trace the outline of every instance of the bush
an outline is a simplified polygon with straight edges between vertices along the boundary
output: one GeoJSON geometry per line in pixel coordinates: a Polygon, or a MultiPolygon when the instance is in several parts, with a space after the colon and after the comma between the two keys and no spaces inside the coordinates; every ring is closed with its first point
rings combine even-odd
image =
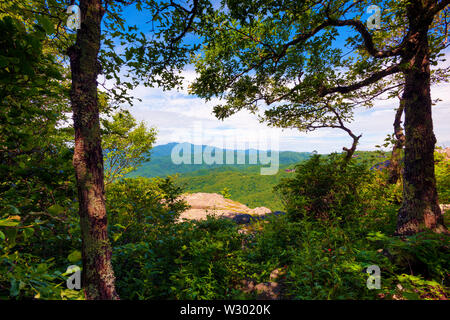
{"type": "Polygon", "coordinates": [[[315,154],[309,160],[299,164],[296,168],[296,173],[294,178],[284,179],[275,189],[281,197],[288,214],[293,220],[297,220],[305,218],[322,219],[331,219],[348,220],[363,213],[366,208],[366,202],[364,198],[363,185],[371,181],[372,175],[367,168],[365,164],[352,161],[345,165],[340,155],[335,154],[325,157],[315,154]]]}
{"type": "Polygon", "coordinates": [[[152,230],[153,226],[158,226],[163,227],[172,223],[179,217],[179,214],[187,208],[187,204],[179,198],[183,190],[175,183],[174,177],[147,179],[149,178],[126,178],[107,186],[107,204],[108,220],[112,235],[113,241],[119,244],[134,242],[139,242],[152,230]]]}
{"type": "Polygon", "coordinates": [[[444,155],[437,152],[435,152],[435,159],[436,163],[435,168],[436,181],[437,185],[437,190],[439,198],[439,202],[442,204],[450,204],[450,160],[445,159],[444,155]]]}
{"type": "Polygon", "coordinates": [[[122,299],[224,299],[235,298],[241,293],[233,287],[244,277],[245,263],[242,259],[240,253],[242,238],[233,222],[223,219],[209,217],[204,221],[175,223],[166,229],[155,230],[139,243],[133,243],[114,248],[113,262],[117,280],[116,285],[122,299]]]}
{"type": "MultiPolygon", "coordinates": [[[[286,269],[286,277],[283,281],[284,286],[283,299],[376,299],[376,293],[366,288],[367,275],[364,269],[371,265],[379,265],[384,275],[392,274],[393,265],[382,253],[377,251],[378,247],[368,242],[362,234],[356,229],[342,226],[331,221],[319,221],[304,219],[297,221],[292,221],[287,217],[277,217],[272,219],[256,237],[253,246],[249,248],[248,259],[260,266],[266,266],[265,270],[260,270],[261,274],[266,274],[266,278],[261,278],[262,281],[268,281],[268,275],[270,271],[281,267],[286,269]]],[[[383,279],[384,291],[393,285],[390,276],[383,279]]]]}

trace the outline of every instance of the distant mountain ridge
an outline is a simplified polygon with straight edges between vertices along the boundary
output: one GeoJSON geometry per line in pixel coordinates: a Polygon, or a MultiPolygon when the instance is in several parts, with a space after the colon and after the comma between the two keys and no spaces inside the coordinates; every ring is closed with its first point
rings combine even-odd
{"type": "MultiPolygon", "coordinates": [[[[253,165],[249,164],[239,165],[208,165],[204,164],[198,165],[181,164],[177,165],[173,163],[170,156],[173,148],[179,143],[170,143],[163,145],[155,146],[151,153],[151,161],[146,163],[137,170],[129,174],[130,177],[138,176],[151,177],[159,176],[163,177],[180,172],[178,183],[183,186],[185,191],[191,193],[221,193],[226,187],[232,199],[252,208],[263,206],[275,211],[284,209],[283,204],[279,196],[273,191],[273,187],[279,183],[283,178],[293,177],[295,174],[292,169],[297,164],[309,158],[313,153],[305,152],[279,151],[279,170],[277,174],[271,175],[260,175],[261,164],[253,165]]],[[[371,151],[358,151],[355,155],[355,160],[366,162],[369,167],[375,165],[388,156],[389,152],[371,151]]],[[[246,151],[246,155],[257,153],[258,150],[251,149],[246,151]]],[[[185,147],[191,147],[191,154],[194,150],[194,145],[186,143],[185,147]]],[[[203,151],[209,146],[202,146],[203,151]]]]}
{"type": "MultiPolygon", "coordinates": [[[[194,145],[190,143],[180,143],[173,142],[167,144],[155,146],[150,152],[151,160],[145,163],[135,171],[127,175],[130,177],[140,176],[147,177],[166,176],[178,173],[182,174],[204,169],[213,169],[221,167],[227,167],[233,170],[246,168],[250,166],[265,166],[259,161],[255,164],[250,164],[250,155],[255,156],[262,150],[251,149],[241,150],[234,150],[234,164],[226,164],[226,153],[227,149],[217,148],[206,145],[194,145]],[[207,148],[214,148],[218,152],[223,152],[222,164],[208,164],[204,163],[200,164],[194,164],[194,159],[201,147],[202,152],[207,148]],[[191,150],[191,164],[174,164],[171,158],[172,151],[177,145],[191,150]],[[237,164],[237,152],[245,153],[245,164],[237,164]]],[[[308,152],[279,151],[279,165],[283,166],[300,162],[310,157],[312,153],[308,152]]],[[[267,156],[271,156],[270,150],[267,156]]]]}
{"type": "MultiPolygon", "coordinates": [[[[214,148],[217,150],[225,151],[229,150],[234,151],[245,151],[246,154],[255,153],[259,151],[266,151],[264,150],[260,150],[252,148],[247,149],[243,150],[239,149],[227,149],[206,145],[197,145],[186,142],[181,143],[175,142],[171,142],[166,144],[154,146],[150,152],[152,156],[170,156],[172,151],[174,147],[178,145],[185,146],[191,149],[192,154],[193,152],[201,147],[203,152],[206,148],[214,148]]],[[[300,152],[285,150],[277,152],[281,153],[285,153],[306,154],[310,156],[311,152],[300,152]]]]}

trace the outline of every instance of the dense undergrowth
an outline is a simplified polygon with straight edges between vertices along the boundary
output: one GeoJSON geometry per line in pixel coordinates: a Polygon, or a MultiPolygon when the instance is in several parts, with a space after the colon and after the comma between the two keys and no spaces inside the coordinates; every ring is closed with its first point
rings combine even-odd
{"type": "MultiPolygon", "coordinates": [[[[187,206],[176,198],[183,192],[173,178],[139,179],[124,179],[107,187],[109,224],[117,289],[122,299],[251,299],[258,296],[244,292],[241,287],[242,279],[258,283],[270,281],[270,273],[277,268],[285,271],[279,280],[282,299],[441,299],[449,296],[449,270],[450,256],[448,235],[423,233],[404,239],[394,237],[397,210],[401,200],[401,185],[386,185],[383,172],[370,171],[364,163],[353,162],[344,167],[339,156],[324,157],[314,156],[309,160],[300,164],[294,177],[283,180],[276,189],[285,205],[287,214],[256,222],[244,227],[240,226],[229,220],[210,217],[203,221],[187,221],[176,223],[179,215],[187,206]],[[368,289],[366,267],[377,264],[381,271],[381,289],[368,289]]],[[[40,201],[23,207],[9,199],[9,204],[4,203],[0,225],[0,297],[4,299],[83,299],[82,292],[67,289],[65,285],[67,266],[80,265],[80,234],[75,200],[65,200],[47,207],[46,215],[31,210],[32,205],[38,206],[40,201]]],[[[448,171],[437,169],[439,183],[448,183],[448,171]]],[[[443,159],[438,166],[445,164],[443,159]]]]}

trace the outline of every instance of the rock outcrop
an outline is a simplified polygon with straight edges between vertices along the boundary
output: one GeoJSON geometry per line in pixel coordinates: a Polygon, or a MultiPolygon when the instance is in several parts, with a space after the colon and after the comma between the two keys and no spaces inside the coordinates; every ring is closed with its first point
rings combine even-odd
{"type": "Polygon", "coordinates": [[[207,215],[219,216],[232,219],[238,216],[241,218],[235,218],[242,223],[248,223],[251,218],[255,216],[263,216],[272,212],[270,209],[265,207],[259,207],[252,209],[243,204],[233,200],[225,198],[221,195],[216,193],[195,193],[191,194],[185,194],[180,197],[190,205],[190,209],[187,210],[180,215],[180,220],[187,219],[191,220],[192,219],[201,220],[206,219],[207,215]],[[241,222],[245,220],[246,222],[241,222]]]}

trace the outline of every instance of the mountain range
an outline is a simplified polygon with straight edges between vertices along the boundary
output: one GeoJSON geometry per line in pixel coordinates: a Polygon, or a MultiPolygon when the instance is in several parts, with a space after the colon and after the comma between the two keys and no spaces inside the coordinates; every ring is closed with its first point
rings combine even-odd
{"type": "MultiPolygon", "coordinates": [[[[255,159],[259,154],[267,152],[255,149],[237,150],[233,150],[216,148],[206,145],[196,145],[188,143],[179,143],[173,142],[167,144],[155,146],[150,153],[151,159],[136,170],[128,174],[129,177],[143,176],[144,177],[152,177],[172,175],[178,173],[180,174],[189,173],[201,170],[210,170],[220,168],[234,170],[243,170],[251,167],[255,168],[268,167],[268,163],[257,159],[256,163],[251,164],[251,159],[255,159]],[[190,150],[190,160],[180,164],[174,163],[171,156],[174,148],[186,150],[190,150]],[[194,164],[194,160],[199,158],[199,153],[209,153],[212,149],[216,150],[211,153],[212,157],[217,154],[218,161],[220,158],[219,153],[223,154],[219,163],[207,164],[206,160],[199,164],[194,164]],[[234,159],[232,159],[232,164],[226,164],[227,151],[234,151],[234,159]],[[238,164],[237,158],[239,153],[245,159],[244,164],[238,164]]],[[[280,168],[297,163],[309,158],[311,154],[310,152],[278,151],[280,168]]],[[[183,152],[176,153],[177,158],[185,156],[183,152]]],[[[268,157],[275,156],[271,151],[267,151],[268,157]]]]}
{"type": "MultiPolygon", "coordinates": [[[[163,177],[170,175],[179,174],[177,181],[186,192],[193,193],[227,193],[231,199],[237,201],[251,208],[263,206],[269,208],[273,211],[278,210],[283,210],[282,200],[272,190],[282,179],[295,176],[293,168],[297,164],[309,158],[313,153],[307,152],[279,151],[279,169],[277,173],[272,175],[261,175],[260,168],[271,166],[258,162],[254,164],[249,164],[249,158],[260,154],[260,150],[250,149],[234,152],[235,158],[238,153],[245,156],[245,164],[190,164],[200,152],[210,152],[212,147],[205,145],[195,145],[188,143],[179,144],[175,142],[156,146],[151,150],[151,159],[133,172],[129,173],[128,177],[142,176],[147,177],[163,177]],[[188,163],[175,164],[170,155],[176,146],[180,150],[182,146],[190,155],[188,163]]],[[[358,151],[354,156],[357,160],[366,162],[369,167],[383,161],[387,154],[381,151],[358,151]]],[[[222,160],[225,163],[226,153],[224,149],[215,149],[218,154],[223,153],[222,160]]],[[[179,153],[177,157],[183,157],[183,153],[179,153]]]]}

